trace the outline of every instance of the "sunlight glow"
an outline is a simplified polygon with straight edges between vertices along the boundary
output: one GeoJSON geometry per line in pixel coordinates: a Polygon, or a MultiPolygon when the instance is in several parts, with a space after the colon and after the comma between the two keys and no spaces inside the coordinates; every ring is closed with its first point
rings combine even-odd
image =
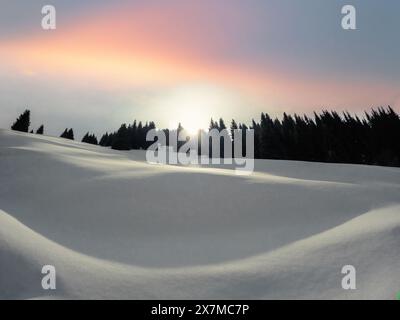
{"type": "Polygon", "coordinates": [[[208,129],[210,118],[213,114],[213,110],[220,110],[229,107],[231,103],[231,99],[228,94],[219,88],[203,86],[185,86],[173,90],[165,97],[161,98],[160,105],[165,113],[173,114],[175,121],[170,123],[170,128],[173,129],[177,128],[179,123],[187,130],[189,134],[195,134],[200,129],[208,129]]]}

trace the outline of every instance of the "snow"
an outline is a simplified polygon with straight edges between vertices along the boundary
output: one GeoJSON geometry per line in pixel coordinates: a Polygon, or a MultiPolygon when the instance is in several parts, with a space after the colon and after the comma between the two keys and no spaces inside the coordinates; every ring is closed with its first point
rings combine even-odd
{"type": "Polygon", "coordinates": [[[0,298],[144,299],[394,299],[400,288],[400,168],[337,164],[328,164],[270,160],[256,160],[254,173],[249,176],[238,176],[228,167],[189,167],[147,164],[144,151],[121,152],[63,139],[0,130],[0,298]],[[42,265],[55,265],[57,273],[57,290],[45,290],[41,288],[42,265]],[[343,265],[353,265],[357,271],[357,290],[344,290],[341,286],[343,265]]]}

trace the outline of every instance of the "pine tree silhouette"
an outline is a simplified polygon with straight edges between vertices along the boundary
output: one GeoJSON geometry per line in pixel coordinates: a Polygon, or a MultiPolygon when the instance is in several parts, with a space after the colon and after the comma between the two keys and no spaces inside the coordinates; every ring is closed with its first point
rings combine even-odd
{"type": "Polygon", "coordinates": [[[60,136],[62,138],[68,138],[68,128],[66,128],[60,136]]]}
{"type": "Polygon", "coordinates": [[[74,140],[74,133],[72,128],[70,129],[69,130],[67,134],[67,138],[71,140],[74,140]]]}
{"type": "Polygon", "coordinates": [[[102,146],[109,146],[108,141],[109,143],[109,135],[107,131],[101,138],[99,142],[99,145],[102,146]]]}
{"type": "Polygon", "coordinates": [[[95,135],[94,134],[90,134],[88,133],[90,132],[86,133],[82,140],[82,142],[91,144],[96,145],[98,144],[98,141],[95,135]]]}
{"type": "Polygon", "coordinates": [[[234,135],[234,131],[238,129],[238,126],[235,120],[233,118],[231,122],[230,128],[232,143],[232,156],[233,158],[235,154],[234,145],[234,140],[235,136],[234,135]]]}
{"type": "MultiPolygon", "coordinates": [[[[273,119],[266,113],[262,113],[259,123],[253,119],[250,128],[254,130],[254,158],[330,162],[335,162],[382,165],[400,166],[400,116],[390,107],[374,109],[366,113],[362,119],[347,112],[341,114],[337,112],[324,110],[318,113],[314,113],[314,117],[284,114],[281,120],[277,118],[273,119]]],[[[137,124],[136,119],[131,126],[122,125],[117,132],[104,134],[99,142],[101,146],[111,146],[115,149],[124,150],[146,148],[150,145],[146,140],[147,131],[156,126],[153,122],[148,122],[143,126],[141,121],[137,124]]],[[[242,131],[242,154],[245,155],[246,147],[245,134],[249,127],[243,123],[239,124],[233,119],[230,126],[231,134],[236,127],[242,131]]],[[[209,130],[216,129],[220,131],[226,128],[223,118],[216,121],[210,120],[209,130]]],[[[168,147],[169,129],[163,129],[166,135],[168,147]]],[[[210,143],[208,153],[211,158],[212,152],[212,144],[210,143]]],[[[183,130],[183,126],[179,124],[177,131],[183,130]]]]}
{"type": "Polygon", "coordinates": [[[113,140],[112,145],[111,144],[112,149],[121,150],[129,150],[131,149],[131,145],[130,141],[129,132],[127,127],[126,124],[122,124],[115,137],[113,140]]]}
{"type": "Polygon", "coordinates": [[[42,125],[37,129],[36,134],[38,134],[43,135],[44,133],[44,126],[42,125]]]}
{"type": "Polygon", "coordinates": [[[30,112],[29,110],[25,110],[18,118],[13,124],[11,127],[12,130],[23,132],[27,132],[29,131],[30,121],[30,112]]]}
{"type": "Polygon", "coordinates": [[[66,128],[62,134],[59,136],[62,138],[71,139],[69,140],[74,140],[74,135],[72,127],[71,129],[66,128]]]}

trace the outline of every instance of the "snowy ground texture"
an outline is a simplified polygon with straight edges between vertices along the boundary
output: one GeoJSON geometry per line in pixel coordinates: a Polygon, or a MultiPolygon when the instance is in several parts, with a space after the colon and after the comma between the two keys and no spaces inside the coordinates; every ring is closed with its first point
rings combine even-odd
{"type": "Polygon", "coordinates": [[[0,130],[0,298],[145,299],[354,299],[394,299],[400,288],[400,169],[368,166],[260,160],[256,162],[256,172],[250,176],[236,176],[232,170],[147,164],[142,151],[120,152],[67,140],[0,130]],[[46,291],[41,288],[41,267],[48,264],[55,265],[57,273],[57,290],[46,291]],[[349,263],[357,269],[357,290],[343,290],[341,268],[349,263]]]}

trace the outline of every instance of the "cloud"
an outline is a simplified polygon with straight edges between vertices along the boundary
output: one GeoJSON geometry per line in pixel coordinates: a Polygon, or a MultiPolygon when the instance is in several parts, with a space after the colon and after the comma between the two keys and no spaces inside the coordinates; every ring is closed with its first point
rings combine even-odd
{"type": "MultiPolygon", "coordinates": [[[[136,110],[145,118],[153,119],[155,109],[147,95],[168,96],[169,88],[205,84],[240,94],[242,105],[236,105],[229,110],[231,117],[248,115],[248,119],[263,110],[276,114],[282,111],[301,113],[324,107],[359,110],[396,101],[399,93],[399,65],[396,58],[400,50],[399,44],[393,42],[393,30],[383,30],[382,26],[374,24],[376,29],[367,26],[362,17],[369,17],[371,10],[378,14],[384,12],[387,22],[394,27],[399,22],[391,12],[399,5],[389,4],[387,8],[378,7],[370,0],[360,3],[360,32],[349,34],[340,29],[340,4],[309,0],[302,2],[284,0],[252,1],[225,0],[217,1],[158,0],[109,2],[89,1],[83,5],[78,1],[55,1],[59,23],[57,31],[49,32],[38,29],[38,7],[43,1],[33,1],[23,6],[18,1],[8,1],[7,12],[13,16],[21,12],[16,21],[0,19],[2,26],[7,25],[0,34],[0,66],[13,75],[14,83],[2,78],[4,86],[14,85],[13,92],[22,91],[49,105],[61,105],[72,114],[86,116],[85,111],[95,107],[106,110],[125,103],[136,110]],[[40,90],[26,79],[42,85],[40,90]],[[54,93],[46,97],[46,86],[54,93]],[[102,96],[101,101],[96,101],[95,96],[102,96]],[[70,95],[79,95],[79,101],[70,95]],[[71,102],[69,110],[65,101],[71,102]]],[[[21,103],[21,97],[11,98],[14,104],[21,103]]],[[[226,108],[219,110],[222,116],[228,114],[226,108]]],[[[6,10],[1,10],[0,17],[6,18],[6,10]]]]}

